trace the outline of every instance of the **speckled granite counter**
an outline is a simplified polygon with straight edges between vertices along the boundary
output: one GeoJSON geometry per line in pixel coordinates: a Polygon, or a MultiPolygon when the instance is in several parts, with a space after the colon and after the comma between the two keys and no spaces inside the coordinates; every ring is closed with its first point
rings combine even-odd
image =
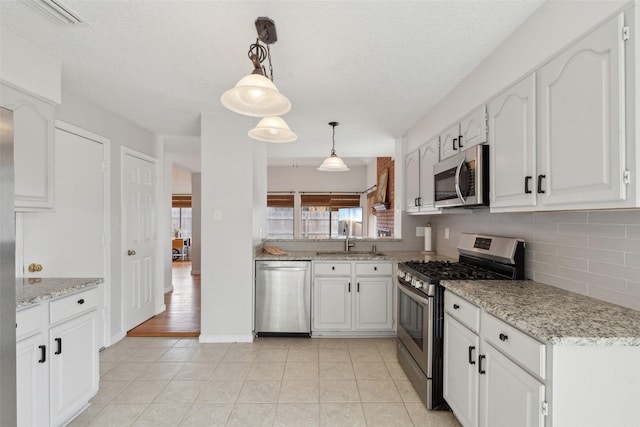
{"type": "Polygon", "coordinates": [[[58,297],[78,291],[94,287],[103,282],[103,278],[18,278],[16,281],[16,309],[24,308],[42,301],[58,297]]]}
{"type": "Polygon", "coordinates": [[[615,346],[640,346],[640,311],[633,310],[551,286],[532,281],[442,281],[441,284],[447,289],[478,305],[487,312],[526,332],[544,342],[556,345],[615,346]]]}
{"type": "Polygon", "coordinates": [[[316,260],[351,260],[364,261],[387,260],[399,262],[404,262],[412,260],[424,261],[435,260],[453,260],[450,258],[432,253],[426,253],[418,251],[384,251],[380,253],[374,254],[370,252],[361,252],[355,251],[347,253],[336,252],[330,253],[319,251],[292,251],[285,255],[272,255],[264,253],[256,253],[255,260],[316,260]]]}

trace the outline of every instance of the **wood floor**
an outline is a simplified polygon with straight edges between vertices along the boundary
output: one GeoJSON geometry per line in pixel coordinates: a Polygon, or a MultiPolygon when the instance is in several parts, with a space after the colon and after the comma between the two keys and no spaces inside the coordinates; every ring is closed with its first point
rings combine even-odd
{"type": "Polygon", "coordinates": [[[128,332],[126,336],[135,337],[157,337],[161,336],[182,337],[196,337],[200,335],[201,292],[199,275],[191,275],[191,261],[174,261],[172,265],[172,278],[173,290],[165,294],[165,300],[166,310],[143,323],[128,332]]]}

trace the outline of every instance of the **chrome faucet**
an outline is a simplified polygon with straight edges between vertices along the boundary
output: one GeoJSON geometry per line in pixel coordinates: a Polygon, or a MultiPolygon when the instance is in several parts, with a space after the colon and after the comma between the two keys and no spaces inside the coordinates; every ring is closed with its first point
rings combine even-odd
{"type": "Polygon", "coordinates": [[[345,252],[349,252],[350,248],[354,247],[355,246],[355,242],[350,242],[348,237],[346,237],[345,240],[345,252]]]}

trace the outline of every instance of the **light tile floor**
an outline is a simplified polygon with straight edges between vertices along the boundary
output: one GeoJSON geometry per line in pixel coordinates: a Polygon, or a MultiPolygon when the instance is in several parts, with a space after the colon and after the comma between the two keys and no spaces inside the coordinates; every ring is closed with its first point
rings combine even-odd
{"type": "Polygon", "coordinates": [[[261,338],[252,343],[218,344],[200,344],[196,338],[136,338],[128,337],[100,353],[100,385],[98,394],[91,400],[91,406],[72,422],[71,426],[363,426],[405,426],[460,427],[449,411],[427,411],[396,360],[396,339],[261,338]]]}

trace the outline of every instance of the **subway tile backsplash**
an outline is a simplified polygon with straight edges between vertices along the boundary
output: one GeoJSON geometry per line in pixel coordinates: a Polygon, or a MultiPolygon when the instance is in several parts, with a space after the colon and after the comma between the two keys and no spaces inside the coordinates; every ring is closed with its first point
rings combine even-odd
{"type": "Polygon", "coordinates": [[[470,232],[521,238],[526,241],[526,278],[631,308],[640,310],[640,209],[613,211],[540,212],[530,213],[490,213],[486,210],[476,210],[470,214],[431,216],[430,221],[433,228],[433,237],[436,250],[443,255],[457,257],[457,244],[461,233],[470,232]],[[445,228],[449,228],[450,238],[444,240],[445,228]]]}

